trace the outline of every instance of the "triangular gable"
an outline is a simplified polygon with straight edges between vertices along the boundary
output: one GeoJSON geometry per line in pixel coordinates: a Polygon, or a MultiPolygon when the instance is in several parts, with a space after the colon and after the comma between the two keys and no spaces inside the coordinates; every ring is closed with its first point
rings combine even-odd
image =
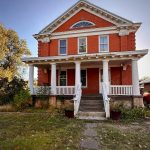
{"type": "Polygon", "coordinates": [[[72,28],[72,26],[78,22],[84,21],[88,21],[92,23],[93,25],[90,27],[77,28],[78,30],[82,29],[80,30],[84,29],[95,28],[107,27],[116,26],[110,22],[107,21],[93,14],[82,9],[83,10],[81,10],[77,13],[64,23],[55,30],[52,32],[61,32],[73,30],[76,30],[76,28],[72,28]]]}
{"type": "Polygon", "coordinates": [[[128,25],[132,25],[133,23],[133,22],[121,17],[110,12],[86,1],[87,0],[81,0],[79,1],[64,13],[59,17],[56,19],[42,30],[38,33],[41,34],[51,33],[59,27],[64,23],[70,19],[70,18],[76,14],[81,10],[85,10],[96,15],[105,20],[111,23],[117,25],[115,26],[128,25]]]}

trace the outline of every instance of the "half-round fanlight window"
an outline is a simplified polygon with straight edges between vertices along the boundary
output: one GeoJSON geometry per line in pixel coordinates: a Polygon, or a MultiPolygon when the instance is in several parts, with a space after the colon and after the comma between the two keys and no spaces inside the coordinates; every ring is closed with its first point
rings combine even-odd
{"type": "Polygon", "coordinates": [[[71,26],[71,28],[76,28],[89,27],[96,25],[95,24],[89,21],[80,21],[76,23],[71,26]]]}

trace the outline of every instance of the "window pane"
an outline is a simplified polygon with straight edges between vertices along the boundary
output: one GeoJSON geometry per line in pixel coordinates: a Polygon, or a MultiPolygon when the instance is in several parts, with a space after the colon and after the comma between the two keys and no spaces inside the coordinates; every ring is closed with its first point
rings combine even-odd
{"type": "Polygon", "coordinates": [[[86,80],[86,70],[81,70],[81,80],[82,86],[86,86],[87,81],[86,80]]]}
{"type": "Polygon", "coordinates": [[[60,86],[66,86],[66,79],[60,79],[60,86]]]}
{"type": "Polygon", "coordinates": [[[104,44],[101,44],[100,46],[100,50],[103,51],[108,51],[108,45],[104,44]]]}
{"type": "Polygon", "coordinates": [[[60,40],[60,54],[66,54],[66,40],[60,40]]]}
{"type": "Polygon", "coordinates": [[[107,36],[103,36],[101,37],[100,38],[100,43],[103,44],[108,44],[108,40],[107,36]]]}
{"type": "Polygon", "coordinates": [[[86,38],[81,38],[80,37],[79,42],[80,47],[82,45],[86,45],[86,38]]]}
{"type": "Polygon", "coordinates": [[[66,75],[66,71],[61,71],[60,75],[62,76],[63,75],[67,76],[66,75]]]}
{"type": "Polygon", "coordinates": [[[60,54],[66,54],[66,47],[61,47],[60,50],[60,54]]]}
{"type": "Polygon", "coordinates": [[[86,52],[86,46],[80,46],[79,48],[79,52],[86,52]]]}
{"type": "Polygon", "coordinates": [[[93,26],[93,24],[87,21],[84,21],[77,23],[72,27],[75,28],[86,27],[93,26]]]}
{"type": "Polygon", "coordinates": [[[79,52],[86,52],[86,38],[80,38],[79,41],[79,52]]]}
{"type": "Polygon", "coordinates": [[[60,74],[60,86],[66,86],[66,80],[67,82],[66,75],[66,71],[61,71],[60,74]]]}
{"type": "Polygon", "coordinates": [[[60,47],[66,47],[66,40],[60,40],[60,47]]]}

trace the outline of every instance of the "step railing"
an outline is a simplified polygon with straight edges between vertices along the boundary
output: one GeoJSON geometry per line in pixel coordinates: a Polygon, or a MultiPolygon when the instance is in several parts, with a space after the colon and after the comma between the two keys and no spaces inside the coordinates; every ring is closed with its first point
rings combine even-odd
{"type": "Polygon", "coordinates": [[[110,90],[109,88],[110,94],[111,95],[132,95],[133,93],[133,89],[132,85],[110,85],[110,90]]]}
{"type": "Polygon", "coordinates": [[[78,113],[81,99],[82,93],[82,87],[81,89],[82,83],[80,83],[76,86],[75,91],[75,97],[73,98],[74,102],[74,116],[78,113]]]}
{"type": "Polygon", "coordinates": [[[108,98],[108,87],[107,83],[103,83],[105,82],[101,83],[102,87],[102,93],[104,105],[105,112],[106,114],[106,118],[110,118],[110,106],[109,102],[110,98],[108,98]]]}

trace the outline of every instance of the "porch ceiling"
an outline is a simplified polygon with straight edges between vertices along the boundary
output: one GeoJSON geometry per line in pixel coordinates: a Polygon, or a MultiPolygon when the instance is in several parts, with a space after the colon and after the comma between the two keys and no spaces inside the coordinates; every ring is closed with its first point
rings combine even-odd
{"type": "Polygon", "coordinates": [[[61,64],[62,63],[69,63],[67,62],[74,64],[75,61],[80,61],[84,63],[85,62],[90,62],[91,65],[91,62],[96,63],[101,63],[101,61],[106,59],[110,60],[111,63],[118,63],[118,60],[121,64],[123,60],[128,60],[135,59],[133,58],[139,59],[148,53],[148,50],[135,50],[137,51],[132,51],[116,52],[112,52],[98,53],[90,54],[74,55],[58,56],[40,57],[26,57],[22,58],[22,61],[28,64],[32,64],[36,66],[42,65],[46,65],[48,66],[52,63],[57,63],[61,64]]]}

